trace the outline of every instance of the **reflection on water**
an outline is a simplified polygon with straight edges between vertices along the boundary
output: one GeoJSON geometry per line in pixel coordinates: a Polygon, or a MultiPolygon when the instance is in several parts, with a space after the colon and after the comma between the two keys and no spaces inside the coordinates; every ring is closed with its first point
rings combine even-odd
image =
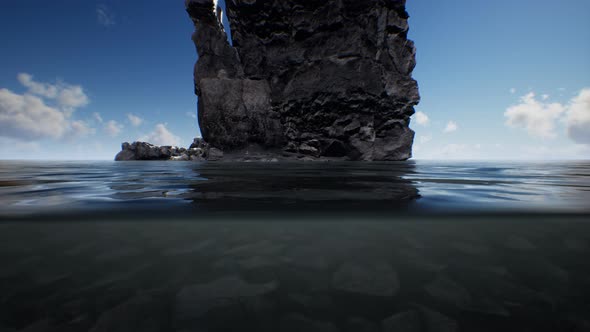
{"type": "Polygon", "coordinates": [[[402,210],[409,213],[470,212],[540,212],[585,213],[590,212],[590,162],[523,163],[479,162],[430,162],[421,161],[392,163],[266,163],[114,162],[0,162],[0,215],[23,215],[89,211],[109,213],[119,212],[138,213],[145,211],[199,216],[208,213],[220,213],[233,214],[245,211],[264,212],[302,211],[331,212],[338,211],[374,212],[396,214],[402,210]]]}
{"type": "Polygon", "coordinates": [[[0,331],[87,331],[98,332],[129,331],[351,331],[588,331],[590,312],[590,224],[578,217],[560,218],[538,218],[532,219],[414,219],[380,222],[339,220],[335,222],[199,222],[168,219],[163,222],[126,222],[122,220],[102,220],[91,223],[35,223],[0,223],[0,331]]]}
{"type": "Polygon", "coordinates": [[[247,211],[292,212],[313,210],[322,212],[361,211],[376,210],[383,211],[400,210],[419,197],[417,188],[405,177],[414,171],[415,163],[363,164],[346,163],[338,164],[233,164],[205,164],[192,168],[196,176],[208,180],[190,184],[192,189],[181,196],[194,202],[197,211],[221,212],[229,210],[233,212],[247,211]]]}

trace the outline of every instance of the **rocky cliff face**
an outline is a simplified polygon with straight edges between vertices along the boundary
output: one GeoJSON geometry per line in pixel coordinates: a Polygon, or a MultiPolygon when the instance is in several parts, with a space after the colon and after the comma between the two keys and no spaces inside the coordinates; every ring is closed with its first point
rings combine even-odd
{"type": "Polygon", "coordinates": [[[410,118],[419,99],[418,85],[411,75],[415,65],[415,50],[413,42],[407,39],[408,25],[404,0],[227,0],[226,7],[233,37],[233,47],[229,44],[212,0],[186,0],[186,8],[195,25],[193,37],[199,57],[194,69],[195,91],[199,98],[199,120],[203,137],[210,145],[227,153],[243,153],[254,147],[284,156],[322,158],[338,158],[354,160],[402,160],[410,158],[414,133],[409,127],[410,118]]]}

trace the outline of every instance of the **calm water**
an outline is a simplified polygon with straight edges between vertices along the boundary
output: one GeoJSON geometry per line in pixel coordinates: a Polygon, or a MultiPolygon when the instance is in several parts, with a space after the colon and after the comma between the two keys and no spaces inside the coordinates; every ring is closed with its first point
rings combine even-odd
{"type": "Polygon", "coordinates": [[[590,331],[590,162],[548,163],[487,163],[445,162],[298,164],[210,164],[158,162],[0,162],[0,332],[137,332],[198,332],[206,331],[321,332],[590,331]]]}
{"type": "Polygon", "coordinates": [[[145,211],[184,214],[197,218],[205,213],[221,213],[231,215],[246,211],[262,212],[301,211],[337,212],[343,210],[399,214],[402,210],[409,213],[470,212],[549,212],[590,213],[590,162],[509,163],[505,162],[417,162],[395,163],[292,163],[243,164],[164,162],[5,162],[0,162],[0,215],[32,215],[56,212],[138,212],[145,211]]]}

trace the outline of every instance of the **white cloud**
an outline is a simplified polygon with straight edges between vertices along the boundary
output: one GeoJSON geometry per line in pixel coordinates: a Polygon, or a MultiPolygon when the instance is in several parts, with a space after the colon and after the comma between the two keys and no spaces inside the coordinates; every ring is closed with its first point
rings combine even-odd
{"type": "Polygon", "coordinates": [[[52,99],[56,98],[58,94],[58,90],[57,86],[52,84],[35,82],[33,79],[33,76],[27,73],[19,73],[17,76],[17,80],[24,86],[28,88],[30,93],[52,99]]]}
{"type": "Polygon", "coordinates": [[[88,97],[83,90],[82,86],[68,86],[59,89],[61,90],[57,98],[58,101],[61,106],[71,110],[88,105],[89,101],[88,97]]]}
{"type": "Polygon", "coordinates": [[[521,103],[508,108],[504,114],[507,119],[506,123],[508,126],[525,129],[532,137],[549,138],[557,137],[556,128],[557,123],[565,123],[568,137],[578,144],[590,144],[590,88],[583,88],[580,93],[571,99],[568,104],[554,103],[544,102],[549,99],[548,95],[541,95],[542,101],[537,100],[533,92],[521,97],[521,103]]]}
{"type": "Polygon", "coordinates": [[[515,94],[517,90],[515,89],[517,88],[511,88],[510,91],[511,94],[515,94]]]}
{"type": "Polygon", "coordinates": [[[93,128],[89,126],[86,122],[82,121],[73,121],[70,126],[71,128],[71,134],[75,137],[86,137],[92,135],[96,133],[96,129],[93,128]]]}
{"type": "Polygon", "coordinates": [[[590,88],[585,88],[580,92],[578,96],[574,97],[570,103],[566,115],[565,120],[567,127],[568,136],[574,141],[581,144],[590,144],[590,88]]]}
{"type": "Polygon", "coordinates": [[[149,134],[138,139],[139,141],[143,141],[151,143],[157,145],[167,145],[176,146],[180,145],[181,139],[177,136],[172,133],[167,129],[165,124],[160,123],[155,126],[154,130],[149,134]]]}
{"type": "Polygon", "coordinates": [[[104,130],[109,136],[114,137],[118,136],[124,127],[124,126],[120,124],[116,121],[114,120],[110,120],[105,124],[104,129],[104,130]]]}
{"type": "Polygon", "coordinates": [[[446,126],[444,130],[442,131],[445,133],[450,133],[454,132],[458,130],[458,125],[453,121],[449,121],[446,126]]]}
{"type": "Polygon", "coordinates": [[[65,115],[59,109],[46,105],[42,98],[28,94],[20,95],[6,89],[0,89],[0,136],[17,138],[22,139],[28,139],[51,138],[56,139],[62,137],[68,128],[68,121],[65,115]]]}
{"type": "Polygon", "coordinates": [[[565,107],[558,103],[546,103],[536,100],[535,95],[532,91],[521,98],[520,104],[509,107],[504,114],[507,119],[506,124],[511,127],[522,128],[526,130],[532,137],[548,138],[552,138],[556,136],[555,129],[555,122],[565,111],[565,107]]]}
{"type": "Polygon", "coordinates": [[[103,4],[99,4],[96,9],[96,12],[98,23],[106,27],[109,27],[115,25],[115,19],[114,15],[110,9],[105,5],[103,4]]]}
{"type": "Polygon", "coordinates": [[[420,136],[418,137],[418,141],[420,144],[424,144],[430,142],[432,140],[432,136],[430,135],[426,135],[424,136],[420,136]]]}
{"type": "Polygon", "coordinates": [[[92,129],[83,122],[70,120],[71,116],[76,109],[87,105],[89,100],[82,87],[78,85],[72,85],[62,82],[58,82],[54,84],[35,81],[32,75],[25,73],[19,73],[17,79],[28,91],[20,95],[7,89],[0,89],[0,136],[23,140],[48,139],[60,139],[65,137],[86,136],[92,133],[92,129]]]}
{"type": "Polygon", "coordinates": [[[93,117],[97,122],[102,123],[103,123],[103,119],[101,115],[99,114],[101,113],[95,112],[93,113],[93,117]]]}
{"type": "Polygon", "coordinates": [[[20,83],[28,89],[28,93],[40,96],[57,102],[57,106],[69,116],[78,108],[86,106],[89,104],[89,99],[84,90],[80,85],[72,85],[62,82],[58,82],[54,84],[38,82],[33,79],[33,76],[27,73],[19,73],[17,78],[20,83]]]}
{"type": "Polygon", "coordinates": [[[138,116],[131,114],[127,114],[128,119],[133,126],[136,127],[140,126],[143,122],[143,119],[138,116]]]}
{"type": "Polygon", "coordinates": [[[425,126],[429,124],[429,117],[424,113],[420,111],[416,113],[416,122],[420,125],[425,126]]]}

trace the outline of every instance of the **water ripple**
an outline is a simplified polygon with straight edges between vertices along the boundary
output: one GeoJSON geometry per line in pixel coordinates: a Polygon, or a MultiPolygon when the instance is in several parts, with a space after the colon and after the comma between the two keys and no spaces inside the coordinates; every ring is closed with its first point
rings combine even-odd
{"type": "Polygon", "coordinates": [[[417,161],[398,163],[271,163],[266,164],[166,162],[0,162],[0,215],[41,213],[59,211],[126,209],[166,209],[188,207],[194,211],[236,211],[249,210],[280,211],[284,209],[376,209],[396,211],[402,208],[411,211],[546,211],[582,213],[590,212],[590,162],[519,163],[501,162],[443,162],[417,161]]]}

